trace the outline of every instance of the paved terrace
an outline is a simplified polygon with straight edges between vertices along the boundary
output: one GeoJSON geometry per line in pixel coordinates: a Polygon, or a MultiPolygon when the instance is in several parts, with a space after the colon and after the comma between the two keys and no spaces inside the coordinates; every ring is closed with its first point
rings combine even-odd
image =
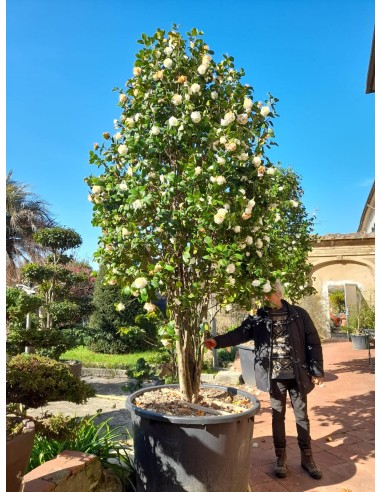
{"type": "MultiPolygon", "coordinates": [[[[316,461],[323,471],[323,480],[313,480],[300,466],[300,456],[297,444],[295,424],[292,409],[289,404],[286,414],[286,427],[288,439],[288,464],[289,474],[286,479],[278,479],[273,475],[274,457],[271,429],[271,413],[268,394],[246,386],[240,386],[245,390],[254,393],[260,401],[262,407],[255,418],[254,431],[254,443],[249,484],[253,492],[375,492],[375,400],[374,349],[371,350],[372,366],[369,365],[368,350],[353,350],[351,343],[345,339],[323,343],[323,350],[325,362],[326,379],[323,387],[317,387],[309,396],[309,415],[311,423],[312,447],[316,461]]],[[[117,371],[114,378],[105,378],[104,373],[83,369],[83,379],[94,385],[99,396],[92,398],[84,405],[77,405],[66,402],[53,402],[42,409],[54,413],[61,412],[65,414],[81,416],[95,414],[98,409],[102,409],[101,420],[112,417],[112,426],[120,425],[130,427],[129,413],[125,408],[126,395],[120,388],[127,380],[124,371],[117,371]]],[[[238,362],[237,372],[227,371],[217,383],[233,385],[237,382],[240,371],[238,362]]],[[[35,415],[40,414],[41,410],[29,411],[35,415]]]]}
{"type": "Polygon", "coordinates": [[[253,448],[250,481],[252,492],[371,492],[375,491],[375,399],[374,350],[370,350],[372,357],[370,367],[367,350],[353,350],[350,342],[337,340],[324,343],[323,350],[325,365],[325,382],[323,387],[317,387],[308,395],[309,413],[311,427],[312,447],[316,463],[322,468],[323,476],[322,480],[313,480],[300,466],[300,455],[296,437],[296,431],[292,408],[289,404],[286,413],[286,431],[288,438],[288,478],[278,479],[273,475],[274,457],[271,429],[271,410],[266,393],[256,394],[261,403],[261,409],[255,418],[254,429],[254,442],[259,446],[253,448]]]}

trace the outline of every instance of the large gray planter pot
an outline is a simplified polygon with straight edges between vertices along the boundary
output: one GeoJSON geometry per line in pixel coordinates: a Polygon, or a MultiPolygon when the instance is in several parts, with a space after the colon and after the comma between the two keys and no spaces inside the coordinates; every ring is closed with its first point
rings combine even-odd
{"type": "Polygon", "coordinates": [[[239,414],[197,417],[177,417],[147,411],[134,405],[134,399],[146,391],[153,391],[165,387],[178,388],[178,385],[164,385],[139,390],[128,397],[126,405],[131,412],[134,446],[135,465],[138,491],[161,492],[246,492],[248,487],[254,420],[254,416],[259,409],[260,405],[256,397],[237,388],[213,385],[202,385],[202,387],[217,388],[247,397],[253,403],[251,408],[239,414]]]}
{"type": "Polygon", "coordinates": [[[369,348],[369,335],[367,334],[353,335],[352,333],[351,338],[352,344],[352,348],[356,350],[368,350],[369,348]]]}

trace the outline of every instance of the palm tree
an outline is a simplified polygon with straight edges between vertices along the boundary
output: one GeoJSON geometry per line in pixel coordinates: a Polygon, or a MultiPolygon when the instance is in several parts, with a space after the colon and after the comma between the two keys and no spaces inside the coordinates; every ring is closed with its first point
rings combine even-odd
{"type": "Polygon", "coordinates": [[[41,251],[41,247],[33,240],[33,235],[38,229],[55,226],[55,222],[52,218],[48,209],[48,204],[33,193],[28,190],[29,186],[25,184],[12,179],[12,170],[7,174],[6,183],[6,246],[7,268],[14,269],[20,261],[35,260],[41,251]]]}

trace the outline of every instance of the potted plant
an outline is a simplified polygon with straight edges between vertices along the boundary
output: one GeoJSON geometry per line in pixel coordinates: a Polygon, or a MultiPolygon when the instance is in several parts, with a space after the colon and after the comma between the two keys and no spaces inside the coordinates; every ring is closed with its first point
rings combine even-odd
{"type": "Polygon", "coordinates": [[[33,444],[35,425],[34,421],[27,413],[28,408],[37,408],[45,405],[49,402],[65,400],[79,404],[85,402],[90,396],[94,396],[95,391],[91,386],[75,377],[66,365],[49,358],[32,354],[21,354],[9,358],[6,367],[6,402],[7,408],[6,419],[7,441],[7,492],[15,492],[21,489],[23,476],[27,467],[33,444]]]}
{"type": "Polygon", "coordinates": [[[362,296],[357,306],[352,306],[349,308],[348,325],[348,330],[351,336],[352,346],[355,350],[362,350],[369,349],[370,337],[374,336],[375,320],[375,307],[373,299],[366,300],[362,296]]]}
{"type": "MultiPolygon", "coordinates": [[[[119,285],[125,293],[142,300],[149,317],[159,314],[155,302],[158,291],[166,298],[166,316],[160,332],[163,339],[172,340],[176,348],[180,394],[185,402],[198,404],[205,332],[209,331],[211,306],[216,304],[229,311],[234,303],[252,309],[252,299],[270,291],[272,282],[279,278],[288,284],[288,291],[294,299],[314,291],[309,285],[307,255],[311,247],[312,219],[308,218],[301,200],[302,192],[298,178],[293,171],[271,163],[265,153],[274,143],[273,121],[276,99],[270,95],[263,103],[253,101],[253,87],[241,82],[244,71],[235,69],[233,57],[225,55],[218,64],[213,58],[213,53],[203,40],[201,31],[193,29],[183,37],[175,25],[169,33],[159,29],[151,36],[143,35],[139,42],[142,46],[136,56],[132,78],[126,81],[126,89],[118,89],[122,115],[114,122],[116,133],[103,132],[104,142],[95,144],[89,160],[103,172],[85,179],[92,190],[88,198],[93,204],[93,224],[103,230],[95,256],[105,268],[105,281],[119,285]]],[[[178,441],[173,453],[181,451],[181,458],[193,471],[206,468],[194,460],[202,460],[205,446],[200,453],[193,445],[204,438],[186,428],[180,431],[163,430],[168,444],[171,431],[178,438],[193,435],[191,446],[178,441]],[[187,447],[194,458],[184,458],[187,447]]],[[[234,490],[240,491],[247,481],[250,452],[250,440],[241,466],[236,462],[208,464],[208,473],[217,480],[210,490],[224,490],[222,469],[231,468],[244,477],[234,490]]],[[[135,454],[141,479],[139,487],[143,491],[147,485],[147,470],[139,453],[150,440],[145,431],[137,438],[138,426],[143,427],[141,411],[135,420],[135,454]]],[[[164,465],[148,486],[171,484],[171,490],[178,490],[179,481],[190,479],[189,475],[180,479],[178,470],[168,471],[164,465]]],[[[152,427],[163,428],[171,419],[159,416],[152,427]]],[[[207,456],[220,457],[222,447],[207,456]]],[[[158,442],[156,430],[151,442],[158,442]]],[[[254,410],[247,420],[253,420],[254,410]]]]}

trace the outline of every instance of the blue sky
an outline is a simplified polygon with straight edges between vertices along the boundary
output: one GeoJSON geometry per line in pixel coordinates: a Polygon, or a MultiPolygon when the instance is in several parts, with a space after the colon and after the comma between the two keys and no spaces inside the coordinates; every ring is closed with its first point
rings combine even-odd
{"type": "Polygon", "coordinates": [[[11,0],[6,4],[6,168],[13,171],[14,179],[30,184],[31,189],[50,204],[50,210],[61,225],[73,228],[82,236],[83,244],[77,255],[90,261],[97,246],[98,230],[91,226],[92,211],[84,178],[97,170],[88,163],[88,154],[94,142],[102,140],[102,131],[113,131],[113,119],[120,116],[117,93],[111,91],[116,86],[121,87],[132,74],[134,55],[139,49],[137,42],[142,33],[153,34],[158,27],[169,31],[173,23],[180,24],[182,34],[194,27],[205,31],[205,41],[215,53],[214,58],[219,62],[224,52],[234,57],[236,68],[245,68],[244,82],[254,86],[256,100],[265,100],[268,92],[280,100],[276,108],[280,116],[275,121],[275,135],[278,146],[268,156],[301,174],[305,206],[309,212],[318,215],[315,232],[319,234],[356,232],[375,175],[374,94],[364,94],[375,18],[373,0],[235,0],[157,1],[139,0],[11,0]]]}

